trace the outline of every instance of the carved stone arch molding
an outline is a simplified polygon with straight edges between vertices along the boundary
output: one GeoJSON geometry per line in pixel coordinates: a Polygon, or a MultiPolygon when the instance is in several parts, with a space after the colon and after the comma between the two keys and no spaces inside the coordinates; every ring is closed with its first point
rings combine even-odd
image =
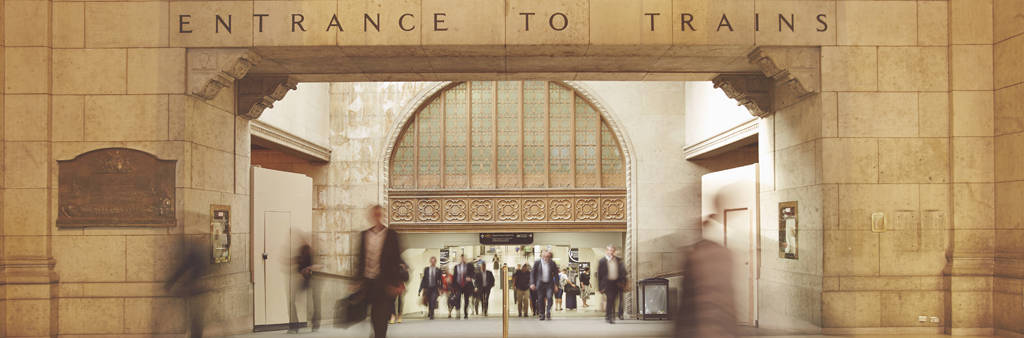
{"type": "Polygon", "coordinates": [[[274,76],[246,77],[249,71],[262,60],[261,56],[249,49],[232,49],[217,48],[213,49],[188,49],[188,83],[189,93],[204,100],[211,100],[219,94],[222,89],[230,87],[234,83],[237,91],[236,106],[236,114],[248,119],[257,119],[267,109],[273,107],[273,103],[284,98],[287,92],[297,88],[298,81],[293,77],[286,75],[274,76]]]}
{"type": "MultiPolygon", "coordinates": [[[[617,207],[614,217],[620,217],[625,220],[626,226],[624,255],[627,271],[634,271],[636,255],[636,247],[633,241],[636,236],[636,180],[634,166],[636,162],[634,147],[618,116],[612,112],[602,98],[596,95],[585,83],[574,81],[559,82],[570,88],[589,102],[605,121],[616,137],[621,150],[624,163],[625,174],[626,202],[621,204],[614,201],[607,201],[617,207]]],[[[404,127],[427,102],[440,92],[458,84],[457,82],[446,81],[436,83],[422,90],[410,101],[406,104],[389,129],[378,161],[381,165],[378,174],[381,178],[379,182],[380,202],[387,205],[389,199],[388,193],[391,158],[404,127]]],[[[493,206],[495,217],[512,219],[519,216],[504,215],[502,209],[518,201],[499,201],[493,206]]],[[[624,297],[626,314],[633,314],[633,293],[626,293],[624,297]]],[[[471,211],[470,205],[465,205],[466,210],[455,206],[452,210],[465,210],[465,214],[471,211]]],[[[390,207],[405,210],[410,206],[396,205],[390,207]]],[[[518,206],[524,208],[531,200],[523,200],[524,205],[518,206]]],[[[467,215],[454,215],[450,217],[473,217],[467,215]]],[[[548,210],[541,210],[540,213],[548,213],[548,210]]],[[[411,220],[412,214],[406,218],[411,220]]]]}
{"type": "Polygon", "coordinates": [[[748,61],[761,69],[762,74],[722,74],[712,80],[715,87],[723,90],[727,96],[736,100],[756,117],[767,117],[779,109],[790,105],[812,94],[820,91],[820,47],[758,47],[748,54],[748,61]]]}

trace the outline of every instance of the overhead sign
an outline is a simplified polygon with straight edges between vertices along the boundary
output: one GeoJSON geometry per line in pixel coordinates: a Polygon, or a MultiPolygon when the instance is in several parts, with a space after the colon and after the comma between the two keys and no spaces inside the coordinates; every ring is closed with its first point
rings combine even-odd
{"type": "Polygon", "coordinates": [[[480,233],[479,236],[481,244],[490,245],[519,245],[532,244],[534,235],[533,233],[480,233]]]}
{"type": "Polygon", "coordinates": [[[449,256],[450,254],[449,249],[445,248],[446,249],[441,249],[440,252],[439,262],[441,266],[446,266],[449,262],[449,256]]]}

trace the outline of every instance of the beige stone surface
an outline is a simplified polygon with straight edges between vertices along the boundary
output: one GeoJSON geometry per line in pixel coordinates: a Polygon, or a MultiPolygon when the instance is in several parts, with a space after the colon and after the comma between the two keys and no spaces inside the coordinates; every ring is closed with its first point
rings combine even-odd
{"type": "Polygon", "coordinates": [[[813,141],[775,151],[777,169],[776,173],[775,182],[777,189],[782,189],[807,186],[819,183],[821,182],[821,176],[820,163],[821,159],[819,142],[813,141]]]}
{"type": "Polygon", "coordinates": [[[6,95],[3,101],[4,107],[3,121],[4,135],[5,139],[15,141],[42,141],[48,139],[48,95],[6,95]]]}
{"type": "Polygon", "coordinates": [[[122,49],[54,49],[53,54],[53,93],[58,94],[124,94],[126,90],[126,50],[122,49]]]}
{"type": "Polygon", "coordinates": [[[50,82],[49,66],[50,62],[50,49],[42,47],[4,47],[4,90],[6,94],[29,93],[48,93],[50,82]]]}
{"type": "Polygon", "coordinates": [[[47,237],[45,236],[9,236],[5,238],[4,248],[3,248],[5,256],[34,257],[40,257],[46,255],[47,237]]]}
{"type": "Polygon", "coordinates": [[[5,188],[41,188],[46,187],[48,175],[46,170],[48,163],[48,144],[44,142],[15,142],[9,141],[5,143],[4,158],[4,180],[5,188]]]}
{"type": "Polygon", "coordinates": [[[821,99],[809,98],[787,107],[778,109],[774,115],[775,127],[777,132],[774,134],[776,150],[789,147],[817,139],[822,136],[822,117],[823,103],[821,99]]]}
{"type": "Polygon", "coordinates": [[[919,93],[918,98],[919,136],[924,137],[944,137],[949,136],[950,132],[949,127],[950,123],[949,119],[950,107],[950,94],[943,92],[941,93],[919,93]]]}
{"type": "Polygon", "coordinates": [[[849,327],[878,327],[881,323],[881,313],[882,309],[881,292],[825,292],[822,296],[822,310],[823,326],[828,327],[844,328],[849,327]]]}
{"type": "Polygon", "coordinates": [[[51,309],[50,300],[42,299],[24,300],[12,299],[6,301],[6,309],[5,328],[7,336],[46,336],[50,334],[50,325],[51,309]]]}
{"type": "Polygon", "coordinates": [[[257,21],[253,16],[254,1],[225,1],[207,2],[175,1],[170,3],[168,17],[169,25],[169,45],[175,47],[232,46],[252,46],[254,25],[257,21]],[[236,23],[233,18],[231,34],[225,32],[216,34],[216,17],[219,13],[224,21],[229,16],[238,19],[236,23]],[[179,33],[190,29],[192,33],[179,33]],[[241,18],[253,18],[253,20],[245,20],[241,18]],[[191,17],[178,17],[185,14],[191,17]]]}
{"type": "Polygon", "coordinates": [[[878,89],[878,65],[877,52],[878,48],[868,47],[823,46],[821,50],[822,91],[872,91],[878,89]]]}
{"type": "Polygon", "coordinates": [[[1024,182],[1018,181],[1013,182],[997,183],[995,186],[995,227],[998,229],[1024,229],[1024,208],[1020,208],[1020,201],[1024,200],[1024,182]]]}
{"type": "Polygon", "coordinates": [[[84,96],[78,95],[53,95],[51,106],[52,139],[55,141],[84,141],[84,96]]]}
{"type": "Polygon", "coordinates": [[[952,140],[953,155],[952,164],[954,182],[991,182],[994,178],[994,140],[990,137],[954,137],[952,140]]]}
{"type": "MultiPolygon", "coordinates": [[[[197,144],[192,146],[191,152],[192,164],[192,186],[197,188],[223,192],[231,192],[234,188],[234,180],[235,170],[234,162],[235,158],[231,153],[218,150],[197,144]]],[[[207,209],[206,213],[210,213],[207,209]]]]}
{"type": "Polygon", "coordinates": [[[878,183],[878,141],[874,139],[846,138],[827,138],[822,140],[822,149],[823,183],[878,183]]]}
{"type": "Polygon", "coordinates": [[[868,231],[824,231],[824,275],[876,275],[879,270],[879,235],[868,231]]]}
{"type": "Polygon", "coordinates": [[[53,22],[52,27],[53,33],[53,48],[85,48],[85,16],[84,12],[85,2],[53,2],[52,10],[53,22]]]}
{"type": "Polygon", "coordinates": [[[917,319],[917,315],[925,315],[942,317],[945,313],[943,292],[939,291],[915,291],[881,292],[881,327],[933,327],[940,324],[926,323],[920,323],[917,319]]]}
{"type": "Polygon", "coordinates": [[[989,90],[993,89],[993,77],[988,75],[993,73],[993,48],[988,45],[956,45],[951,47],[952,53],[952,90],[989,90]]]}
{"type": "Polygon", "coordinates": [[[1024,142],[1024,133],[1015,133],[995,137],[995,177],[997,182],[1012,180],[1020,180],[1024,179],[1024,147],[1019,146],[1024,142]]]}
{"type": "Polygon", "coordinates": [[[124,307],[125,298],[62,298],[59,302],[59,310],[61,314],[59,318],[59,323],[62,333],[67,334],[114,334],[123,333],[125,312],[124,307]]]}
{"type": "Polygon", "coordinates": [[[127,94],[154,94],[183,93],[185,89],[185,48],[136,48],[127,50],[127,94]]]}
{"type": "Polygon", "coordinates": [[[168,45],[170,31],[169,26],[170,21],[163,19],[169,16],[168,2],[133,2],[111,1],[109,2],[87,2],[85,6],[85,46],[89,48],[132,47],[164,47],[168,45]]]}
{"type": "Polygon", "coordinates": [[[1018,0],[993,0],[993,19],[994,23],[993,32],[994,41],[998,42],[1010,37],[1024,32],[1024,17],[1017,14],[1024,12],[1024,3],[1018,0]]]}
{"type": "Polygon", "coordinates": [[[235,144],[234,133],[224,133],[225,130],[233,130],[235,119],[231,113],[223,111],[205,102],[190,99],[186,101],[185,112],[185,137],[195,143],[226,152],[233,152],[235,144]]]}
{"type": "Polygon", "coordinates": [[[166,95],[128,95],[124,96],[86,96],[84,112],[85,120],[84,132],[86,140],[96,141],[163,140],[167,138],[168,119],[167,114],[167,108],[168,99],[166,95]]]}
{"type": "Polygon", "coordinates": [[[883,91],[944,91],[948,89],[947,62],[947,48],[943,47],[878,47],[878,90],[883,91]]]}
{"type": "Polygon", "coordinates": [[[993,0],[951,0],[950,4],[952,16],[950,22],[951,26],[956,28],[952,30],[951,39],[953,44],[981,44],[992,43],[993,33],[993,0]]]}
{"type": "Polygon", "coordinates": [[[4,7],[3,38],[5,46],[50,46],[48,23],[50,12],[50,5],[46,2],[14,0],[6,0],[3,5],[4,7]]]}
{"type": "Polygon", "coordinates": [[[839,125],[839,136],[844,137],[909,137],[917,135],[918,117],[918,101],[916,93],[846,93],[842,92],[838,94],[839,113],[838,117],[839,125]]]}
{"type": "Polygon", "coordinates": [[[993,93],[990,91],[952,91],[953,113],[953,136],[991,136],[995,128],[993,123],[994,115],[994,106],[993,93]]]}
{"type": "Polygon", "coordinates": [[[867,231],[871,229],[871,214],[875,212],[882,212],[890,219],[898,210],[917,210],[919,206],[919,190],[917,185],[909,184],[850,184],[839,186],[839,225],[841,230],[862,230],[867,231]]]}
{"type": "Polygon", "coordinates": [[[956,229],[992,229],[995,224],[995,185],[990,183],[961,183],[953,185],[954,208],[955,212],[953,216],[953,224],[956,229]]]}
{"type": "Polygon", "coordinates": [[[62,282],[112,282],[125,280],[126,260],[126,238],[122,236],[56,236],[52,238],[53,244],[53,254],[58,264],[55,269],[60,272],[62,282]],[[92,253],[87,255],[82,253],[92,253]]]}
{"type": "Polygon", "coordinates": [[[949,41],[949,35],[948,31],[949,27],[948,18],[948,2],[944,1],[919,1],[917,5],[918,7],[918,44],[926,46],[944,45],[948,45],[949,41]]]}
{"type": "Polygon", "coordinates": [[[995,45],[993,55],[995,67],[995,76],[994,80],[996,88],[1002,88],[1014,84],[1024,82],[1024,55],[1024,35],[1018,35],[1014,37],[999,43],[995,45]]]}
{"type": "Polygon", "coordinates": [[[185,331],[187,315],[185,302],[179,298],[127,298],[124,305],[125,317],[125,332],[132,334],[177,333],[185,331]]]}
{"type": "Polygon", "coordinates": [[[160,235],[156,236],[132,236],[130,240],[126,240],[126,252],[131,252],[126,257],[126,281],[160,281],[168,279],[180,262],[179,258],[183,247],[182,239],[177,236],[160,235]]]}
{"type": "Polygon", "coordinates": [[[47,235],[47,217],[46,208],[37,207],[47,203],[47,189],[8,189],[4,191],[3,220],[5,235],[11,236],[28,235],[47,235]]]}
{"type": "Polygon", "coordinates": [[[820,94],[821,100],[821,137],[834,137],[838,136],[838,102],[837,93],[833,92],[824,92],[820,94]]]}
{"type": "Polygon", "coordinates": [[[948,141],[944,139],[918,138],[909,139],[905,138],[883,139],[878,140],[879,166],[879,183],[940,183],[948,181],[948,172],[949,158],[948,141]]]}
{"type": "Polygon", "coordinates": [[[837,9],[837,44],[842,45],[877,45],[881,46],[898,45],[913,45],[917,43],[917,6],[915,2],[909,1],[838,1],[836,5],[837,9]]]}
{"type": "Polygon", "coordinates": [[[1024,131],[1024,83],[996,90],[994,93],[994,106],[995,114],[994,131],[996,135],[1024,131]]]}

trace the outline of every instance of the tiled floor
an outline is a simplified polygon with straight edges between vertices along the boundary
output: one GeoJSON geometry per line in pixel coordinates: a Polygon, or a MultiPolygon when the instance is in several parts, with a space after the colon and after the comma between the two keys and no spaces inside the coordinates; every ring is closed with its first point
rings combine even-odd
{"type": "MultiPolygon", "coordinates": [[[[606,323],[599,318],[564,317],[560,319],[557,315],[553,321],[540,321],[534,318],[528,319],[514,318],[510,319],[509,337],[539,338],[544,337],[563,337],[584,338],[607,337],[671,337],[672,324],[668,321],[620,321],[613,325],[606,323]]],[[[438,337],[451,338],[474,337],[501,337],[502,329],[500,317],[464,320],[446,318],[429,321],[417,319],[389,326],[388,337],[438,337]]],[[[283,332],[266,332],[243,335],[237,337],[257,337],[261,338],[280,337],[368,337],[370,328],[366,322],[347,329],[323,328],[318,333],[310,333],[310,329],[303,329],[299,335],[289,335],[283,332]]],[[[874,338],[922,338],[943,337],[939,335],[907,335],[895,336],[871,335],[857,337],[874,338]]],[[[757,335],[757,337],[798,337],[802,338],[821,337],[838,337],[822,335],[781,335],[774,333],[766,335],[757,335]]]]}

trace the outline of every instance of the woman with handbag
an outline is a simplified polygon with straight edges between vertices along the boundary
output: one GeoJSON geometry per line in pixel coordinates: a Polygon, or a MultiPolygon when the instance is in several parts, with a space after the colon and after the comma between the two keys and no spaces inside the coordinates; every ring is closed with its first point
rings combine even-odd
{"type": "MultiPolygon", "coordinates": [[[[577,301],[576,297],[581,293],[580,289],[573,277],[567,277],[563,288],[565,292],[565,309],[570,310],[577,310],[577,301]]],[[[569,276],[573,276],[575,275],[570,273],[569,276]]]]}

